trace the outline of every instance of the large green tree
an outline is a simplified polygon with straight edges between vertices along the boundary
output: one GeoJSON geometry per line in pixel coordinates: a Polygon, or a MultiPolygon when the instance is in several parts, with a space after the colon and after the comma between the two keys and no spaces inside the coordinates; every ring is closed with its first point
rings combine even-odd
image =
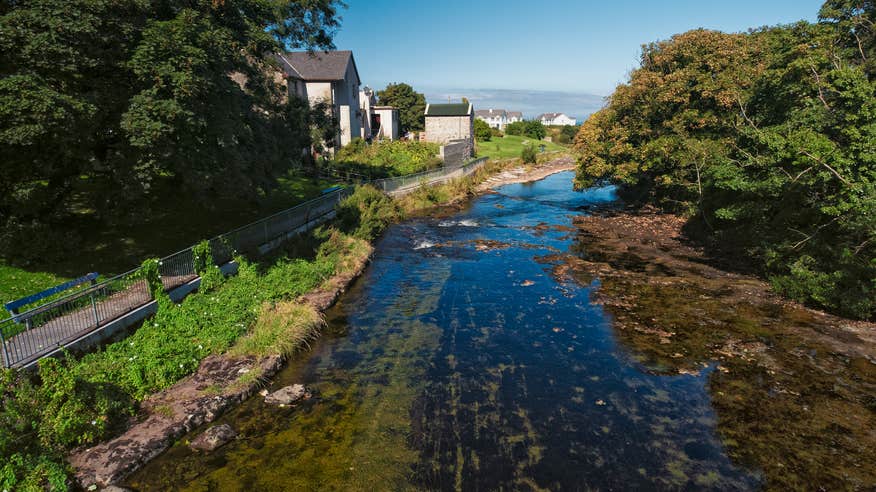
{"type": "Polygon", "coordinates": [[[378,99],[380,104],[392,106],[399,110],[401,132],[416,131],[422,131],[425,127],[425,117],[426,99],[424,95],[415,91],[412,86],[405,83],[390,83],[386,88],[377,92],[378,99]]]}
{"type": "Polygon", "coordinates": [[[693,227],[717,244],[729,245],[755,258],[778,289],[797,299],[851,316],[869,318],[876,315],[876,86],[869,63],[872,40],[867,30],[874,20],[871,2],[829,1],[821,11],[822,21],[756,30],[744,35],[696,30],[644,47],[640,68],[632,73],[629,82],[618,87],[606,108],[592,116],[581,128],[575,143],[580,155],[578,185],[587,186],[605,178],[622,184],[628,198],[691,214],[693,227]]]}
{"type": "Polygon", "coordinates": [[[104,215],[117,214],[128,206],[145,203],[155,179],[170,179],[183,190],[203,195],[228,194],[251,196],[274,185],[275,178],[299,158],[310,140],[308,107],[289,101],[273,73],[277,71],[269,55],[281,48],[329,48],[337,20],[334,0],[269,1],[265,0],[24,0],[0,3],[0,149],[5,169],[0,178],[0,250],[16,250],[29,231],[38,237],[51,231],[73,206],[93,209],[104,215]]]}

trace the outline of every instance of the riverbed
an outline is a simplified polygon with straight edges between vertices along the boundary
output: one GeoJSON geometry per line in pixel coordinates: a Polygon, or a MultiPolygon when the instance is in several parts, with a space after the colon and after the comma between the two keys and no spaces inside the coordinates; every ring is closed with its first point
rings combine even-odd
{"type": "MultiPolygon", "coordinates": [[[[372,265],[327,315],[328,326],[309,351],[296,356],[268,389],[303,382],[315,397],[295,407],[273,408],[256,396],[218,420],[236,429],[239,438],[210,454],[194,452],[183,441],[132,477],[126,485],[139,490],[675,490],[756,490],[775,482],[764,465],[738,452],[745,433],[728,434],[726,424],[733,403],[715,393],[715,380],[738,368],[709,351],[673,356],[688,347],[654,349],[641,340],[652,336],[661,347],[682,342],[651,332],[625,331],[635,317],[599,295],[621,285],[607,271],[605,286],[598,269],[588,268],[601,245],[581,238],[580,219],[619,207],[612,187],[573,192],[570,171],[533,183],[508,185],[473,200],[465,208],[392,226],[378,243],[372,265]]],[[[671,291],[674,304],[698,302],[687,292],[671,291]]],[[[863,391],[871,387],[872,368],[863,363],[863,391]]],[[[873,422],[872,407],[860,409],[862,422],[873,422]]],[[[860,474],[852,485],[867,485],[867,474],[860,474]]],[[[872,466],[864,449],[861,466],[872,466]]],[[[646,295],[626,284],[631,296],[646,295]]],[[[650,314],[656,326],[661,314],[650,314]]],[[[639,264],[617,267],[641,269],[639,264]]]]}

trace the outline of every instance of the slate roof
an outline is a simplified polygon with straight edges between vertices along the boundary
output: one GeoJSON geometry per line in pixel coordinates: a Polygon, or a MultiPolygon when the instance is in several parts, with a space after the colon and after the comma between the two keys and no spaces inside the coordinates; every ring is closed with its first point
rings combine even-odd
{"type": "Polygon", "coordinates": [[[276,57],[287,76],[296,78],[306,81],[339,81],[344,80],[348,65],[352,63],[358,79],[358,73],[353,56],[352,51],[329,51],[327,52],[294,52],[278,53],[276,57]]]}
{"type": "Polygon", "coordinates": [[[540,120],[544,119],[551,120],[555,119],[558,117],[562,115],[564,115],[564,113],[545,113],[539,116],[535,119],[540,120]]]}
{"type": "Polygon", "coordinates": [[[514,118],[514,117],[522,119],[523,117],[523,113],[518,111],[511,111],[507,112],[507,117],[510,118],[514,118]]]}
{"type": "Polygon", "coordinates": [[[504,109],[489,109],[487,110],[476,110],[474,114],[478,117],[487,118],[491,118],[495,116],[499,116],[508,115],[504,109]]]}
{"type": "Polygon", "coordinates": [[[464,103],[454,103],[452,104],[428,104],[425,111],[425,116],[467,116],[472,114],[472,105],[464,103]]]}

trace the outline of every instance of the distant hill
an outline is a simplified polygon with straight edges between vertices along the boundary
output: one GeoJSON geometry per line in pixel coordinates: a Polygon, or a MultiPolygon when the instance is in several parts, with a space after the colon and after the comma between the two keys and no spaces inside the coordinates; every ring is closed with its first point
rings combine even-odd
{"type": "Polygon", "coordinates": [[[440,103],[450,101],[458,101],[465,97],[469,99],[477,109],[500,109],[522,111],[526,118],[533,118],[540,114],[548,112],[561,112],[577,119],[580,124],[591,114],[603,107],[605,96],[585,93],[576,93],[549,91],[526,90],[490,89],[461,89],[427,88],[425,92],[427,99],[431,103],[440,103]]]}

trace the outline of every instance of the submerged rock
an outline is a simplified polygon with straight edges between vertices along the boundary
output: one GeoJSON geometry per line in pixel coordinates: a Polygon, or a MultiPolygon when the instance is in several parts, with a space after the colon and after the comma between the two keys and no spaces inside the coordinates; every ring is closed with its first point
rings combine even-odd
{"type": "Polygon", "coordinates": [[[197,450],[206,451],[212,451],[226,444],[235,438],[238,434],[227,424],[224,424],[212,427],[196,438],[190,443],[190,447],[197,450]]]}
{"type": "Polygon", "coordinates": [[[311,394],[304,385],[298,384],[288,386],[269,394],[265,398],[265,403],[275,405],[291,405],[310,398],[311,394]]]}

